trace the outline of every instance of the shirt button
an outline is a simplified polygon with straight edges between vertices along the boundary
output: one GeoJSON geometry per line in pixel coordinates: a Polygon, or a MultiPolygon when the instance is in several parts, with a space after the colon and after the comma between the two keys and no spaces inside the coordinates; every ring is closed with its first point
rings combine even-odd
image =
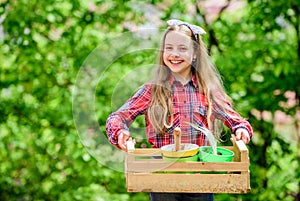
{"type": "Polygon", "coordinates": [[[183,102],[186,103],[186,101],[183,102]]]}

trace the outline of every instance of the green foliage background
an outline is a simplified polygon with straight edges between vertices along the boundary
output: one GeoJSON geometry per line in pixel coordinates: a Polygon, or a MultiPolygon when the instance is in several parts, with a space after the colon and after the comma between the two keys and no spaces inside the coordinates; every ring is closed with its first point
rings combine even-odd
{"type": "MultiPolygon", "coordinates": [[[[254,129],[255,135],[249,146],[251,166],[251,193],[244,195],[216,195],[216,200],[299,200],[300,168],[299,100],[300,66],[300,2],[293,0],[253,0],[243,1],[245,6],[232,12],[226,12],[226,4],[211,23],[207,20],[208,12],[203,5],[203,1],[174,0],[154,1],[117,1],[95,0],[86,1],[72,0],[51,0],[47,1],[27,0],[0,0],[0,7],[0,145],[0,201],[13,200],[134,200],[138,201],[149,200],[147,193],[126,193],[124,175],[102,165],[90,155],[81,142],[74,124],[72,109],[72,96],[77,74],[88,55],[103,41],[128,31],[124,21],[138,26],[150,23],[153,17],[162,22],[171,18],[177,18],[201,25],[208,33],[205,39],[213,59],[224,78],[225,87],[233,99],[236,107],[242,115],[248,117],[254,129]],[[288,120],[286,124],[280,125],[274,123],[275,115],[280,110],[288,120]],[[144,7],[157,9],[159,15],[148,17],[144,7]],[[293,94],[293,104],[288,105],[287,92],[293,94]]],[[[111,81],[96,87],[97,107],[102,109],[95,115],[103,132],[107,116],[112,110],[110,101],[114,88],[113,82],[137,65],[156,60],[151,51],[145,51],[140,54],[121,58],[114,64],[113,73],[107,79],[111,81]]],[[[133,129],[143,124],[140,118],[133,124],[133,129]]]]}

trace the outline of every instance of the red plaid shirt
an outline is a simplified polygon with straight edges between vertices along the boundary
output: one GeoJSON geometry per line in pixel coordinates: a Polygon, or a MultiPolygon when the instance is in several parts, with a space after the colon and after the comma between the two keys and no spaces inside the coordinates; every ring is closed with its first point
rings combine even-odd
{"type": "MultiPolygon", "coordinates": [[[[136,92],[134,96],[130,99],[117,111],[111,114],[107,119],[106,130],[109,140],[112,144],[118,147],[118,135],[122,129],[129,131],[129,127],[138,115],[144,115],[146,123],[146,136],[148,141],[152,144],[154,148],[159,148],[165,145],[174,143],[173,131],[175,127],[180,127],[182,132],[181,143],[190,143],[197,144],[200,146],[209,145],[208,140],[204,134],[184,122],[189,122],[206,127],[208,127],[206,115],[207,105],[206,97],[197,89],[197,84],[196,79],[194,76],[191,81],[184,85],[172,78],[170,80],[172,88],[172,94],[174,118],[173,126],[167,130],[164,135],[156,134],[147,116],[147,110],[150,104],[152,95],[151,88],[151,84],[145,84],[136,92]]],[[[213,103],[213,110],[212,119],[215,118],[220,119],[226,126],[230,128],[233,134],[237,128],[243,128],[247,129],[251,137],[253,132],[251,126],[248,121],[245,120],[228,105],[226,113],[224,112],[213,103]],[[228,113],[232,113],[229,117],[228,113]]]]}

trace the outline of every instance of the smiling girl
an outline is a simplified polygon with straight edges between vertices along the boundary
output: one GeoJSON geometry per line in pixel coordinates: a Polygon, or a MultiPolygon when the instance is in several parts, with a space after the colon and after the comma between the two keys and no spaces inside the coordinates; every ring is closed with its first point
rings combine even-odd
{"type": "MultiPolygon", "coordinates": [[[[154,80],[150,83],[145,84],[118,110],[110,115],[107,120],[106,130],[110,142],[117,147],[127,152],[126,142],[130,137],[129,127],[138,115],[144,115],[146,123],[146,136],[148,141],[155,148],[159,148],[165,145],[174,143],[174,128],[180,127],[182,134],[181,139],[182,143],[192,143],[200,146],[209,145],[208,140],[204,134],[190,126],[185,122],[190,122],[207,128],[218,136],[219,132],[214,132],[217,128],[215,122],[218,120],[231,129],[231,132],[236,135],[236,140],[243,140],[246,144],[249,143],[252,133],[251,125],[235,111],[232,109],[230,99],[224,91],[221,78],[217,70],[210,60],[201,37],[205,32],[202,28],[177,20],[168,20],[169,26],[163,37],[161,51],[159,57],[159,65],[156,71],[154,80]]],[[[173,193],[150,193],[151,200],[161,200],[165,201],[178,200],[182,201],[195,200],[213,200],[213,194],[173,193]]]]}

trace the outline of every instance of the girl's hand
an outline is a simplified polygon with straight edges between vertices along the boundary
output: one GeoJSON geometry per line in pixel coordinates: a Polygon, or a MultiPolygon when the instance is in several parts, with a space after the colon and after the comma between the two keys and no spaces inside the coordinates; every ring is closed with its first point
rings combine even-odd
{"type": "Polygon", "coordinates": [[[119,146],[122,150],[127,151],[127,141],[130,137],[130,133],[127,131],[123,130],[119,133],[118,140],[118,144],[119,146]]]}
{"type": "Polygon", "coordinates": [[[244,143],[247,144],[250,142],[250,136],[248,130],[244,128],[238,128],[235,133],[237,142],[239,140],[243,140],[244,143]]]}

